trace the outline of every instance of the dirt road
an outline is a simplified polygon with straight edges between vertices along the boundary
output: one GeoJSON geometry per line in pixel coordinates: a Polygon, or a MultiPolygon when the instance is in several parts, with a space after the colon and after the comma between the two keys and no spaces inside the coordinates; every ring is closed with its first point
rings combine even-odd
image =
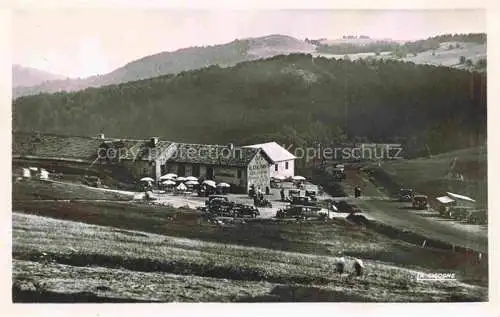
{"type": "Polygon", "coordinates": [[[351,194],[353,186],[358,185],[363,188],[363,196],[370,195],[367,197],[356,199],[352,197],[347,199],[354,201],[368,214],[374,218],[388,225],[408,230],[427,237],[459,246],[465,247],[479,252],[488,253],[487,229],[483,226],[462,224],[453,220],[441,218],[431,213],[425,214],[408,208],[409,204],[393,201],[386,196],[381,189],[376,187],[365,177],[354,171],[349,171],[347,181],[343,183],[343,187],[347,193],[351,194]]]}

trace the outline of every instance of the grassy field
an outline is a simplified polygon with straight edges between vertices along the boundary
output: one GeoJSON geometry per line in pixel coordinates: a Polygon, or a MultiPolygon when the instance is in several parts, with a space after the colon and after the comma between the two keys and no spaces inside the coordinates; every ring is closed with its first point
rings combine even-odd
{"type": "Polygon", "coordinates": [[[429,158],[422,158],[407,160],[397,160],[384,162],[381,168],[375,168],[374,173],[375,178],[383,186],[393,193],[402,187],[411,187],[422,193],[428,194],[431,197],[437,197],[442,195],[446,195],[446,192],[453,192],[466,195],[476,199],[483,208],[487,206],[487,155],[485,147],[479,147],[456,151],[434,156],[429,158]],[[456,159],[455,166],[453,170],[464,175],[464,181],[455,180],[447,178],[447,174],[454,159],[456,159]]]}
{"type": "Polygon", "coordinates": [[[122,197],[113,197],[82,186],[66,186],[62,184],[33,181],[13,183],[13,295],[15,301],[54,302],[76,301],[80,302],[195,301],[415,301],[487,301],[488,272],[487,263],[476,263],[459,252],[428,248],[398,239],[396,235],[350,223],[342,219],[325,222],[287,222],[265,219],[216,225],[201,219],[196,211],[148,205],[137,202],[121,201],[122,197]],[[416,272],[456,272],[458,281],[416,281],[416,272]],[[351,268],[354,258],[362,258],[367,267],[364,277],[353,277],[351,268]],[[347,259],[348,273],[341,276],[333,272],[334,263],[340,254],[347,259]],[[58,198],[65,201],[38,200],[58,198]]]}
{"type": "Polygon", "coordinates": [[[15,204],[15,210],[83,222],[68,221],[17,213],[13,214],[13,240],[14,280],[38,291],[65,294],[76,292],[120,300],[198,301],[469,301],[487,300],[486,280],[477,277],[488,273],[464,262],[454,260],[449,252],[427,249],[390,239],[380,234],[341,222],[323,223],[277,223],[273,221],[259,221],[222,227],[200,222],[190,212],[165,210],[140,206],[124,209],[122,203],[60,203],[48,202],[43,205],[15,204]],[[365,277],[339,276],[333,272],[334,262],[340,251],[345,256],[350,267],[354,256],[362,258],[367,266],[367,273],[365,277]],[[416,271],[437,271],[456,272],[459,280],[480,284],[473,286],[458,282],[424,282],[415,280],[416,271]],[[50,262],[44,264],[40,257],[43,251],[50,262]],[[87,223],[99,223],[106,226],[95,226],[87,223]],[[60,204],[72,204],[64,209],[60,204]]]}

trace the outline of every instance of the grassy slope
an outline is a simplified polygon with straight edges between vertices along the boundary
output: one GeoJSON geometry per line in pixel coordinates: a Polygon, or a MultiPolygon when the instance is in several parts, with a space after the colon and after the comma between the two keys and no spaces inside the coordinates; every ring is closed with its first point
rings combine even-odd
{"type": "Polygon", "coordinates": [[[95,200],[102,200],[125,201],[131,200],[134,196],[109,191],[105,191],[78,184],[61,183],[49,181],[48,182],[35,180],[31,180],[27,181],[23,180],[13,182],[13,198],[19,200],[43,199],[66,200],[76,199],[95,200]]]}
{"type": "MultiPolygon", "coordinates": [[[[403,187],[412,187],[420,192],[425,193],[433,197],[437,197],[441,195],[445,195],[447,191],[455,192],[473,197],[484,207],[487,203],[487,157],[486,148],[482,147],[476,147],[437,155],[430,158],[422,158],[407,160],[384,162],[382,168],[386,175],[396,183],[391,187],[396,187],[397,183],[403,187]],[[460,182],[455,180],[445,179],[451,164],[456,157],[455,171],[460,172],[464,175],[465,182],[460,182]]],[[[398,188],[392,188],[393,191],[398,188]]]]}
{"type": "MultiPolygon", "coordinates": [[[[202,301],[273,300],[316,300],[405,301],[476,300],[485,299],[486,289],[457,282],[420,282],[415,280],[415,271],[366,259],[367,275],[362,278],[339,276],[332,273],[335,257],[280,251],[269,249],[176,238],[155,234],[124,231],[103,227],[14,213],[13,220],[14,279],[26,283],[33,280],[44,289],[61,292],[84,291],[98,293],[97,286],[106,286],[105,293],[118,297],[167,301],[202,301]],[[40,252],[46,252],[56,263],[41,265],[35,262],[40,252]],[[70,247],[77,250],[69,254],[70,247]]],[[[331,241],[329,248],[346,251],[354,248],[368,252],[392,249],[389,241],[371,240],[369,236],[361,231],[353,235],[345,233],[340,226],[331,226],[338,241],[331,241]]],[[[322,244],[327,241],[315,241],[322,244]]]]}

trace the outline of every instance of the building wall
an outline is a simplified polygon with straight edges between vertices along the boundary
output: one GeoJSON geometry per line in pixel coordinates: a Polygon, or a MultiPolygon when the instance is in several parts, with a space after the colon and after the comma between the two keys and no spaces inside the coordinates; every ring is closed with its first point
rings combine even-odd
{"type": "Polygon", "coordinates": [[[120,163],[122,164],[130,171],[134,178],[139,179],[143,177],[150,177],[155,178],[156,174],[156,170],[155,165],[154,165],[147,161],[142,161],[138,160],[134,161],[130,160],[125,160],[120,163]]]}
{"type": "Polygon", "coordinates": [[[275,167],[275,163],[270,166],[270,175],[271,177],[279,175],[282,176],[286,177],[286,178],[295,176],[294,175],[294,160],[287,160],[289,161],[285,161],[277,162],[276,165],[278,165],[278,171],[276,171],[275,167]],[[286,163],[288,163],[288,170],[286,167],[286,163]]]}
{"type": "Polygon", "coordinates": [[[246,190],[246,168],[228,167],[214,167],[214,179],[217,183],[224,182],[231,184],[234,187],[240,188],[242,190],[246,190]],[[238,177],[238,171],[240,171],[240,177],[238,177]]]}
{"type": "Polygon", "coordinates": [[[247,168],[247,192],[253,183],[256,189],[260,188],[263,192],[267,186],[270,186],[270,172],[269,163],[259,152],[252,160],[249,164],[247,168]]]}

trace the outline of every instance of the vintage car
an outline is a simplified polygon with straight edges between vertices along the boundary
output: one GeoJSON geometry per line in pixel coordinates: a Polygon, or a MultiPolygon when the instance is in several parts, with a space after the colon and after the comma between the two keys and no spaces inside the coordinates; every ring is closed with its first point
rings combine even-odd
{"type": "Polygon", "coordinates": [[[291,218],[304,219],[310,217],[319,217],[326,212],[322,213],[323,209],[321,207],[311,206],[291,205],[281,209],[279,209],[276,214],[276,218],[291,218]]]}
{"type": "Polygon", "coordinates": [[[312,197],[306,196],[292,196],[289,201],[290,201],[291,205],[297,205],[312,206],[316,206],[317,204],[317,200],[310,198],[312,197]]]}
{"type": "Polygon", "coordinates": [[[424,195],[415,195],[413,198],[412,203],[412,207],[418,209],[427,209],[428,207],[428,196],[424,195]]]}
{"type": "Polygon", "coordinates": [[[317,195],[316,191],[310,190],[306,190],[305,192],[305,196],[310,198],[313,201],[317,201],[317,199],[316,195],[317,195]]]}
{"type": "Polygon", "coordinates": [[[259,210],[253,206],[242,204],[236,204],[233,208],[234,215],[237,217],[248,217],[255,218],[260,215],[259,210]]]}
{"type": "Polygon", "coordinates": [[[413,189],[405,188],[401,188],[398,195],[399,201],[406,202],[410,202],[412,201],[414,196],[415,196],[415,193],[413,189]]]}

